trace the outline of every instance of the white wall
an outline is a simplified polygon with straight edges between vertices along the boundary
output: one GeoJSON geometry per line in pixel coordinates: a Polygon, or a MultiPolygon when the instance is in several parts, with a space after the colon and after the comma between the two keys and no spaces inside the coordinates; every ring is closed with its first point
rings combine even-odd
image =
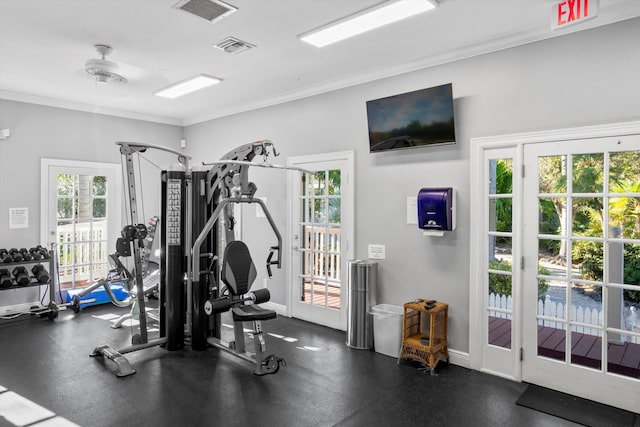
{"type": "MultiPolygon", "coordinates": [[[[0,126],[11,130],[11,138],[0,141],[0,248],[23,247],[32,247],[39,244],[48,245],[40,239],[40,199],[45,196],[40,194],[40,158],[48,158],[103,162],[120,164],[120,154],[115,141],[133,141],[163,145],[177,149],[183,136],[183,127],[121,118],[5,100],[0,100],[0,126]],[[29,211],[29,229],[9,229],[9,210],[13,207],[27,207],[29,211]]],[[[159,214],[159,196],[160,186],[159,171],[147,162],[141,161],[144,178],[144,195],[145,213],[147,217],[159,214]]],[[[0,306],[28,302],[20,295],[33,290],[17,289],[0,292],[0,306]]],[[[147,157],[160,166],[174,162],[173,158],[150,152],[147,157]]],[[[113,246],[121,230],[112,230],[114,235],[113,246]]],[[[149,218],[141,217],[140,221],[145,221],[149,218]]]]}
{"type": "MultiPolygon", "coordinates": [[[[187,127],[184,132],[195,159],[214,160],[239,144],[261,139],[271,139],[284,158],[271,160],[283,164],[286,157],[353,149],[356,153],[356,196],[355,219],[356,257],[366,257],[368,243],[386,244],[386,260],[380,262],[379,302],[399,305],[420,296],[450,303],[449,348],[467,352],[469,345],[469,226],[474,217],[469,210],[469,139],[474,137],[640,119],[640,56],[638,50],[640,18],[613,25],[531,44],[275,106],[187,127]],[[367,100],[437,85],[453,81],[455,104],[457,145],[410,150],[401,152],[369,154],[365,105],[367,100]],[[450,186],[456,188],[458,205],[457,230],[442,238],[423,237],[417,228],[405,224],[406,197],[415,195],[421,187],[450,186]]],[[[265,196],[287,244],[291,241],[286,232],[286,174],[277,171],[251,170],[251,177],[258,187],[258,196],[265,196]]],[[[243,237],[248,241],[257,264],[262,265],[260,250],[271,244],[271,234],[264,220],[257,219],[250,206],[243,217],[243,237]]],[[[285,269],[275,275],[270,285],[273,302],[285,304],[285,269]]]]}

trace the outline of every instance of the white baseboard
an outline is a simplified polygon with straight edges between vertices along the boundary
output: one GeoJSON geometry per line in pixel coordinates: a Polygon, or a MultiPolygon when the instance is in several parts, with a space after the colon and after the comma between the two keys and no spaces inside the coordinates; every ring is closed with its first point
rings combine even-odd
{"type": "Polygon", "coordinates": [[[466,368],[470,368],[469,353],[459,351],[451,349],[449,349],[449,363],[466,368]]]}
{"type": "Polygon", "coordinates": [[[269,301],[264,303],[260,304],[260,306],[266,309],[274,310],[279,315],[283,316],[288,317],[287,312],[287,308],[285,305],[279,304],[269,301]]]}

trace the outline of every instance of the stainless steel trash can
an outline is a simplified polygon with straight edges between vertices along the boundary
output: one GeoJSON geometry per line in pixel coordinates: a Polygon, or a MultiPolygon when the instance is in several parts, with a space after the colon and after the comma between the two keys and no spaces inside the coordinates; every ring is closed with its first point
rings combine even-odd
{"type": "Polygon", "coordinates": [[[373,319],[369,309],[378,303],[376,299],[378,279],[378,263],[366,260],[349,260],[348,265],[348,301],[347,346],[358,349],[373,349],[373,319]]]}

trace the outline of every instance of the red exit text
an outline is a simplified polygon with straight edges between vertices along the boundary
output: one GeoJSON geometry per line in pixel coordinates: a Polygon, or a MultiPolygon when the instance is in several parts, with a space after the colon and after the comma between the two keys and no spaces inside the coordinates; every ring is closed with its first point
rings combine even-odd
{"type": "Polygon", "coordinates": [[[552,20],[551,18],[552,28],[562,28],[597,16],[598,0],[563,0],[553,5],[552,20]]]}

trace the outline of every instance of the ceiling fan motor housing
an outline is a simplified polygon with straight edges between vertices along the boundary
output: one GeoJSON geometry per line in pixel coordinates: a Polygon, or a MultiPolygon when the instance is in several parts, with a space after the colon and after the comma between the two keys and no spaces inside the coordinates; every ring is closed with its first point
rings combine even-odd
{"type": "Polygon", "coordinates": [[[104,44],[96,44],[95,47],[98,52],[102,57],[101,59],[97,58],[87,60],[85,66],[86,73],[95,78],[96,82],[101,83],[114,82],[123,83],[127,82],[126,78],[116,73],[118,66],[116,63],[106,60],[105,56],[112,52],[112,47],[104,44]]]}

